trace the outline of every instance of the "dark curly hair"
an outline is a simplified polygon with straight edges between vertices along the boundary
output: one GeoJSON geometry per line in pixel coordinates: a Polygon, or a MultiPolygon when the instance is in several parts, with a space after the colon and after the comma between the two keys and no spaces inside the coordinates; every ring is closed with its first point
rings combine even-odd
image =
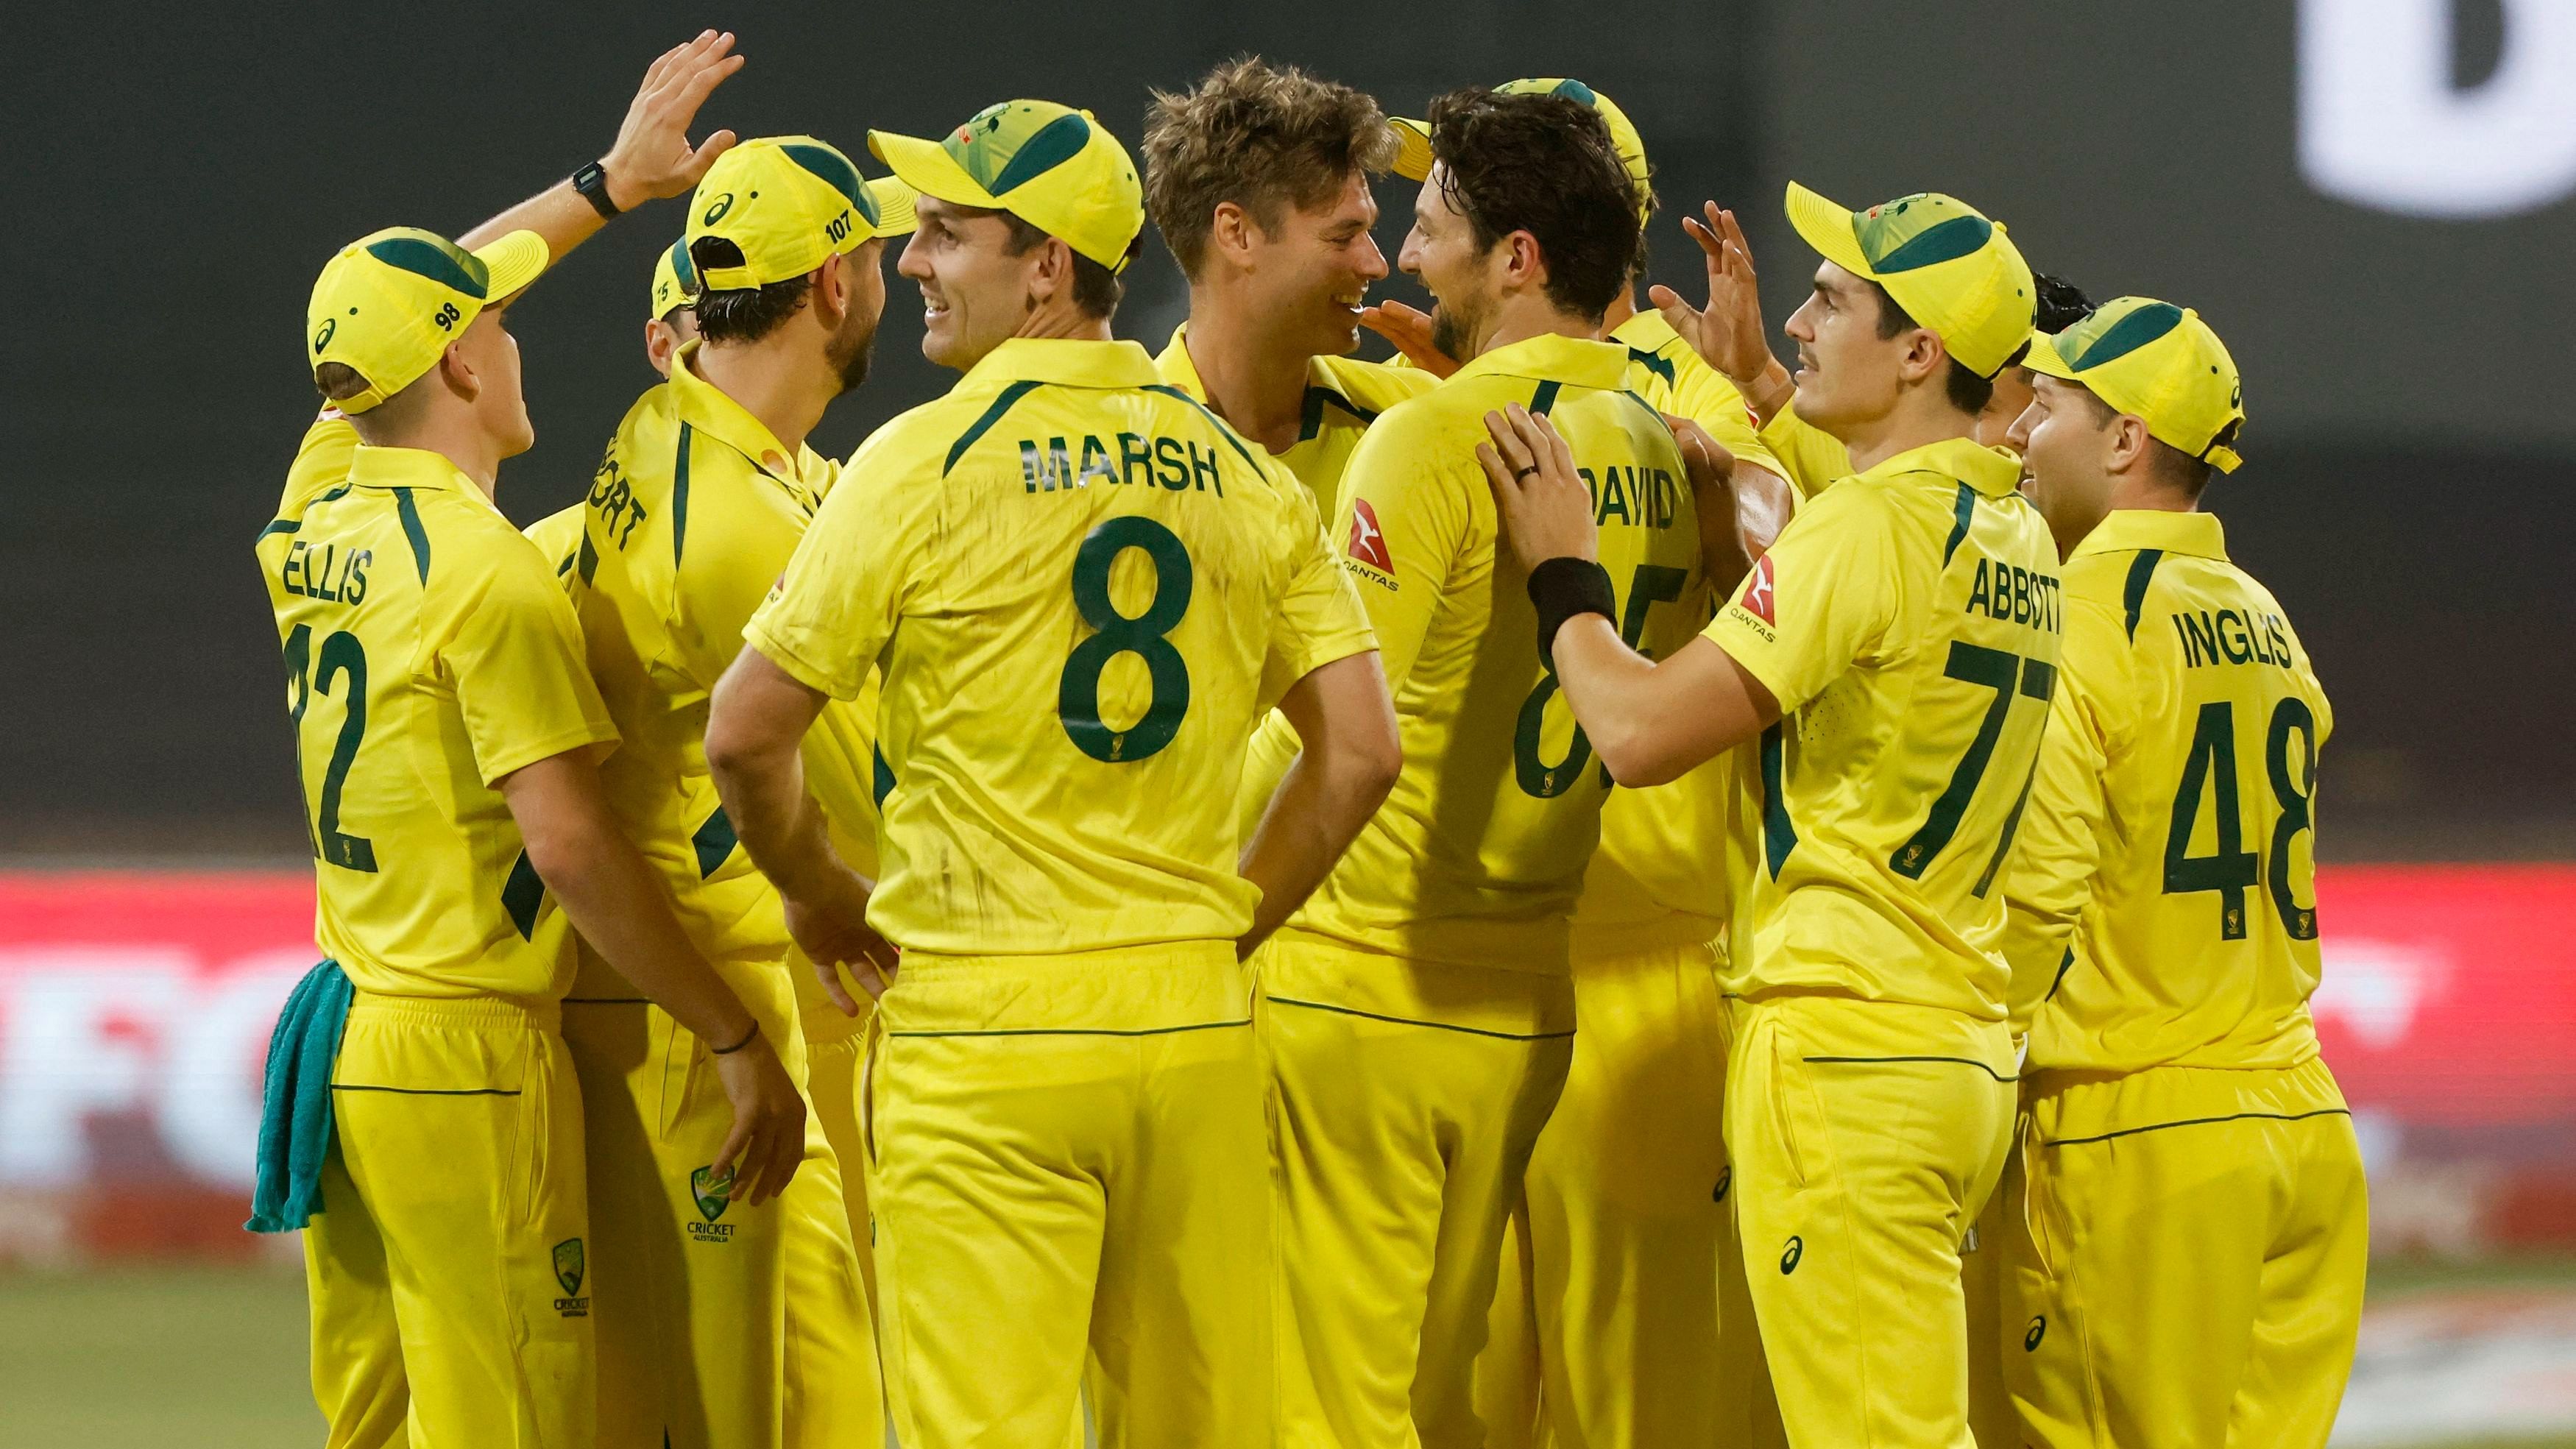
{"type": "Polygon", "coordinates": [[[1645,260],[1639,196],[1600,114],[1579,102],[1555,95],[1503,94],[1474,86],[1435,98],[1428,113],[1434,158],[1440,165],[1444,195],[1469,220],[1479,246],[1487,250],[1514,231],[1527,231],[1536,240],[1547,269],[1546,295],[1557,307],[1597,320],[1628,285],[1645,260]]]}

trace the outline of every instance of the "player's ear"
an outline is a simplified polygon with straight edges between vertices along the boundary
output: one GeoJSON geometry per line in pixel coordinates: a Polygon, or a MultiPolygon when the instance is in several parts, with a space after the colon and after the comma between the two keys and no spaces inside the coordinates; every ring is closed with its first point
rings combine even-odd
{"type": "Polygon", "coordinates": [[[1500,245],[1505,254],[1505,279],[1507,283],[1526,289],[1543,287],[1546,279],[1545,261],[1537,239],[1525,230],[1518,230],[1505,237],[1500,245]]]}
{"type": "Polygon", "coordinates": [[[1239,265],[1246,260],[1254,244],[1253,228],[1258,224],[1241,205],[1232,201],[1224,201],[1217,205],[1212,216],[1208,240],[1209,247],[1239,265]]]}
{"type": "Polygon", "coordinates": [[[441,354],[439,369],[442,382],[461,400],[472,403],[482,391],[482,379],[465,352],[464,338],[450,342],[441,354]]]}

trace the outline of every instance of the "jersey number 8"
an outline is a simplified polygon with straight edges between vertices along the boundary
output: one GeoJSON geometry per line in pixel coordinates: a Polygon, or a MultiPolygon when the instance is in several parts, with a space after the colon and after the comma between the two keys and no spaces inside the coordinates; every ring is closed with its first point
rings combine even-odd
{"type": "Polygon", "coordinates": [[[1193,567],[1182,541],[1163,524],[1138,514],[1106,519],[1091,531],[1078,548],[1071,579],[1074,602],[1084,621],[1097,632],[1073,648],[1060,677],[1058,704],[1061,723],[1072,743],[1086,755],[1103,763],[1129,763],[1148,758],[1166,747],[1177,734],[1191,699],[1187,662],[1166,636],[1185,616],[1193,590],[1193,567]],[[1134,653],[1146,664],[1151,684],[1149,705],[1135,725],[1121,731],[1105,725],[1099,717],[1100,677],[1113,657],[1134,653]],[[1120,615],[1110,597],[1110,572],[1119,555],[1131,548],[1143,550],[1155,568],[1155,592],[1142,615],[1120,615]]]}

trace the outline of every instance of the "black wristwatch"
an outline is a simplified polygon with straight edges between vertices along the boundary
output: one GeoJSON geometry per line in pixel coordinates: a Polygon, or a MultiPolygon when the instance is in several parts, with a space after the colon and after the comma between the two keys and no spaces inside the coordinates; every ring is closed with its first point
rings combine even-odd
{"type": "Polygon", "coordinates": [[[595,160],[576,171],[571,179],[575,188],[603,218],[614,218],[620,214],[620,209],[608,194],[606,171],[595,160]]]}

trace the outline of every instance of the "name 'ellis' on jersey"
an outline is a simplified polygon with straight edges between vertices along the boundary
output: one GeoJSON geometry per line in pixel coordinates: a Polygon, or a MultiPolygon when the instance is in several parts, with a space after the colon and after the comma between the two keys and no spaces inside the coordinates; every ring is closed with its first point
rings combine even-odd
{"type": "Polygon", "coordinates": [[[278,517],[256,544],[278,626],[318,884],[315,939],[361,990],[398,995],[557,998],[570,985],[570,932],[535,871],[497,781],[522,767],[565,752],[614,743],[617,735],[583,664],[579,625],[551,567],[468,477],[435,452],[357,446],[353,425],[332,414],[309,431],[278,517]]]}
{"type": "Polygon", "coordinates": [[[2014,972],[2015,1020],[2030,1020],[2032,1067],[2129,1072],[2159,1065],[2235,1068],[2296,1066],[2318,1051],[2307,1003],[2321,974],[2314,875],[2316,768],[2333,716],[2304,649],[2275,597],[2227,558],[2220,521],[2204,513],[2113,512],[2077,548],[2065,567],[2070,619],[2060,693],[2009,887],[2012,923],[2004,944],[2014,972]]]}

